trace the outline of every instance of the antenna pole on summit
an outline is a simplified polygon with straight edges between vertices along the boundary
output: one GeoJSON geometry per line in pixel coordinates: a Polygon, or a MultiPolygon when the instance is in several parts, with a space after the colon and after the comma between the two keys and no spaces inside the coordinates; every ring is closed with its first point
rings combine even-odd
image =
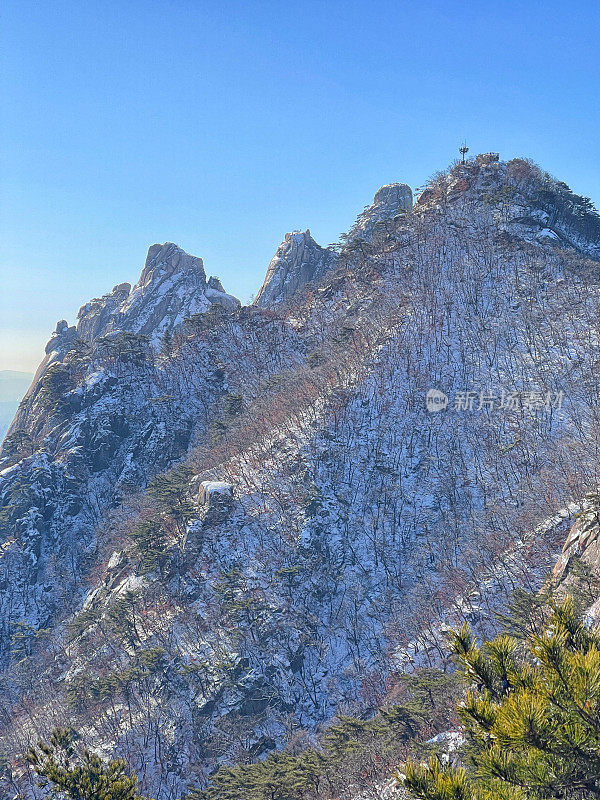
{"type": "Polygon", "coordinates": [[[462,158],[462,162],[464,165],[465,161],[465,157],[469,149],[466,145],[466,143],[464,143],[459,149],[460,154],[461,152],[462,158]]]}

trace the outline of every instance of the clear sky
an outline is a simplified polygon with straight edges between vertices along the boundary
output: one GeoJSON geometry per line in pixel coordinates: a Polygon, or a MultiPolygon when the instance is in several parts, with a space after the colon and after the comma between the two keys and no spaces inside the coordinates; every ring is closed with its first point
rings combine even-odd
{"type": "Polygon", "coordinates": [[[260,286],[267,264],[286,231],[307,226],[322,245],[335,241],[382,184],[398,180],[417,186],[451,161],[464,138],[475,152],[498,150],[503,158],[527,156],[600,204],[600,0],[520,0],[438,0],[286,0],[217,0],[3,0],[0,22],[1,128],[0,369],[32,369],[40,359],[44,343],[60,317],[73,322],[79,306],[123,281],[136,281],[150,243],[172,241],[204,259],[207,273],[220,276],[226,289],[245,300],[260,286]]]}

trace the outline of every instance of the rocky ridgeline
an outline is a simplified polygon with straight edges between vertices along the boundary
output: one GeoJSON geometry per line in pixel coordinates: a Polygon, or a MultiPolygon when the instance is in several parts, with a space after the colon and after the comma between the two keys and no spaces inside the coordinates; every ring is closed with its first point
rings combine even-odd
{"type": "Polygon", "coordinates": [[[78,337],[91,344],[98,337],[119,331],[125,331],[145,335],[154,343],[159,344],[166,331],[173,331],[193,314],[206,312],[214,302],[230,311],[240,306],[239,300],[225,293],[219,280],[213,276],[207,280],[202,259],[188,254],[173,243],[154,244],[149,249],[145,265],[138,282],[132,289],[127,283],[116,286],[111,293],[88,303],[80,309],[75,329],[78,337]]]}
{"type": "MultiPolygon", "coordinates": [[[[309,284],[317,284],[328,273],[335,268],[338,261],[338,253],[330,248],[324,248],[317,244],[308,230],[288,233],[269,265],[264,282],[253,303],[262,308],[276,308],[281,304],[295,296],[309,284]]],[[[376,194],[372,204],[363,211],[345,239],[349,242],[370,241],[377,226],[387,223],[391,225],[402,215],[411,210],[413,202],[412,191],[407,184],[394,183],[380,188],[376,194]]]]}
{"type": "MultiPolygon", "coordinates": [[[[597,375],[600,225],[588,202],[523,159],[503,163],[492,153],[438,174],[414,202],[405,184],[385,185],[335,249],[320,247],[307,232],[286,234],[254,304],[243,308],[204,272],[202,261],[169,244],[152,246],[141,279],[132,290],[126,283],[82,308],[76,327],[61,321],[1,456],[0,650],[6,686],[22,688],[1,695],[4,749],[10,758],[58,722],[78,726],[92,745],[126,757],[151,797],[174,800],[191,784],[201,786],[218,763],[248,761],[313,732],[340,711],[369,717],[398,669],[442,663],[444,625],[468,619],[484,634],[516,585],[537,589],[554,563],[575,505],[596,482],[594,414],[600,403],[597,375]],[[430,413],[423,402],[430,387],[448,395],[447,410],[430,413]],[[534,407],[501,404],[507,392],[542,398],[534,407]]],[[[592,522],[580,535],[581,544],[595,541],[592,522]]]]}

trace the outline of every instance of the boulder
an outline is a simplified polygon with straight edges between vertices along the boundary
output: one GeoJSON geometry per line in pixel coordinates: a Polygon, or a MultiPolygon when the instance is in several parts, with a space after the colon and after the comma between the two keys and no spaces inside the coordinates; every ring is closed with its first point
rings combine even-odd
{"type": "Polygon", "coordinates": [[[199,502],[204,505],[211,505],[217,503],[230,502],[233,498],[233,484],[222,481],[213,481],[207,480],[201,482],[199,486],[198,497],[199,502]]]}

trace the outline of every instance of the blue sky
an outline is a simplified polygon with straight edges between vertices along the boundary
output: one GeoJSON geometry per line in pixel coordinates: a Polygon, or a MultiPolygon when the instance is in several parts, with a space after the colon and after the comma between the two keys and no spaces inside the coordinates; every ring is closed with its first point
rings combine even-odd
{"type": "Polygon", "coordinates": [[[33,369],[45,343],[58,318],[74,321],[78,306],[124,281],[136,282],[149,244],[171,240],[204,259],[207,273],[219,275],[226,289],[245,300],[259,288],[267,265],[286,230],[309,227],[320,244],[333,242],[383,183],[399,180],[417,186],[451,161],[464,138],[474,153],[495,149],[504,158],[527,156],[600,204],[600,2],[471,2],[388,1],[206,2],[199,0],[4,0],[0,28],[1,147],[0,180],[0,369],[33,369]]]}

